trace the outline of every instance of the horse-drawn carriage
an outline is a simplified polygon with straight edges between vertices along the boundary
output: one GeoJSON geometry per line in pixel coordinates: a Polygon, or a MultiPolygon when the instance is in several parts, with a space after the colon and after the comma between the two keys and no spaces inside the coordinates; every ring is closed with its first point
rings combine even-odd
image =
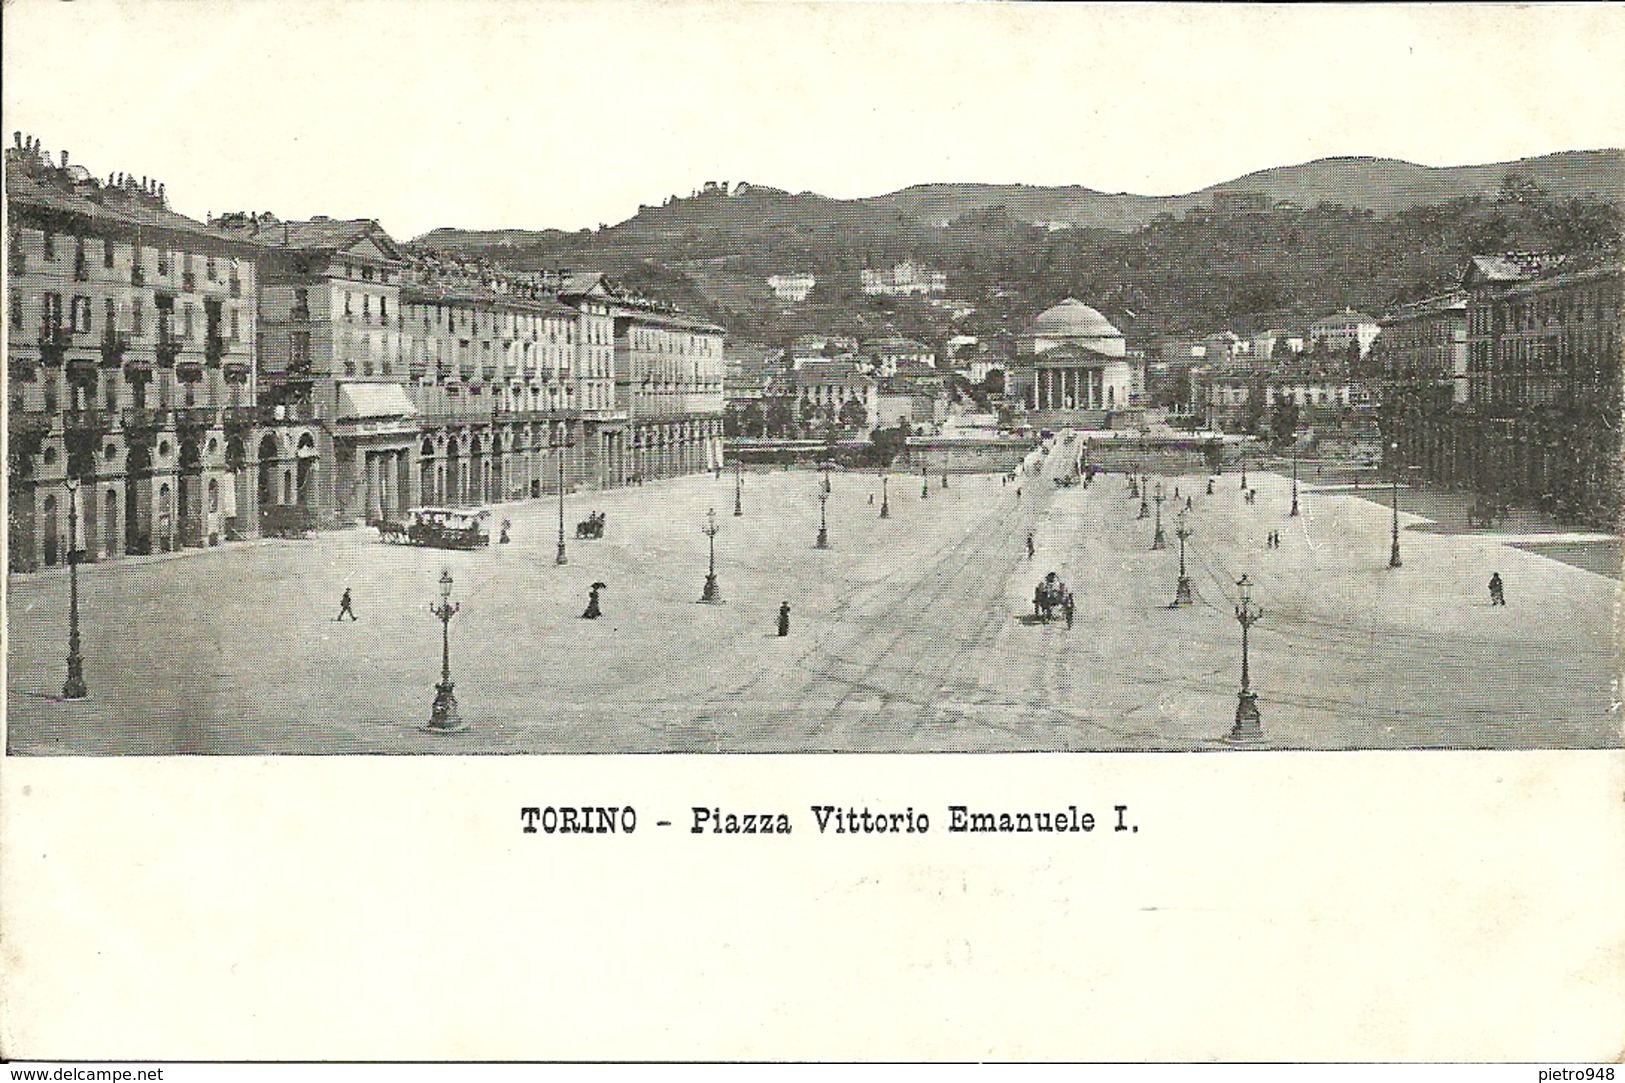
{"type": "Polygon", "coordinates": [[[578,521],[574,535],[578,539],[598,540],[603,538],[605,523],[605,513],[599,512],[591,512],[586,520],[578,521]]]}
{"type": "Polygon", "coordinates": [[[1073,605],[1073,598],[1065,583],[1052,571],[1039,582],[1034,593],[1034,616],[1041,622],[1047,622],[1058,617],[1067,617],[1070,625],[1070,616],[1073,605]]]}
{"type": "Polygon", "coordinates": [[[380,539],[385,542],[431,547],[469,550],[490,545],[489,519],[490,511],[485,508],[460,509],[433,507],[420,507],[407,510],[405,521],[383,520],[378,523],[380,539]]]}

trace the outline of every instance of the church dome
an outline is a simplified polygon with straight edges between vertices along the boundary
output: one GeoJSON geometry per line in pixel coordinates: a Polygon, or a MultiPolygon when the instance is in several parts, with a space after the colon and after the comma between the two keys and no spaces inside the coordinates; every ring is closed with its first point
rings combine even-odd
{"type": "Polygon", "coordinates": [[[1076,299],[1069,298],[1048,309],[1036,317],[1033,326],[1033,334],[1046,337],[1065,338],[1120,338],[1123,334],[1109,322],[1100,312],[1076,299]]]}

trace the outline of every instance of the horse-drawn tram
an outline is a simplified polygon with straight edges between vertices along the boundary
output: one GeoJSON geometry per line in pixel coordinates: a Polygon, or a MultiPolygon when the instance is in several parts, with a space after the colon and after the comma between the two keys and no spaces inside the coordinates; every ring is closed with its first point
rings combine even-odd
{"type": "Polygon", "coordinates": [[[460,508],[420,507],[407,510],[404,522],[385,520],[379,524],[380,539],[387,542],[440,548],[470,550],[490,545],[489,508],[460,508]]]}

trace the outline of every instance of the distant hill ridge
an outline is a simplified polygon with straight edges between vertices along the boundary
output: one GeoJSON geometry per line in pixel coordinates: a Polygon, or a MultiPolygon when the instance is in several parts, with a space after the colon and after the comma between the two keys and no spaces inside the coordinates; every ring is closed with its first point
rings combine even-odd
{"type": "MultiPolygon", "coordinates": [[[[1435,167],[1389,158],[1334,157],[1260,170],[1183,195],[1157,196],[1104,192],[1078,185],[1058,186],[976,183],[929,183],[871,197],[841,201],[810,192],[794,193],[752,184],[737,194],[714,190],[640,209],[639,213],[605,232],[678,240],[691,231],[749,234],[767,228],[827,228],[835,223],[852,230],[894,228],[902,217],[930,226],[1000,206],[1016,221],[1066,223],[1076,227],[1131,232],[1162,214],[1180,215],[1194,207],[1210,205],[1217,192],[1257,192],[1274,201],[1291,201],[1306,207],[1325,202],[1386,214],[1470,196],[1494,197],[1506,173],[1521,173],[1559,199],[1591,195],[1625,199],[1625,150],[1613,148],[1559,152],[1497,163],[1435,167]]],[[[415,240],[444,249],[527,246],[563,242],[581,235],[564,231],[511,229],[476,231],[441,226],[415,240]]]]}

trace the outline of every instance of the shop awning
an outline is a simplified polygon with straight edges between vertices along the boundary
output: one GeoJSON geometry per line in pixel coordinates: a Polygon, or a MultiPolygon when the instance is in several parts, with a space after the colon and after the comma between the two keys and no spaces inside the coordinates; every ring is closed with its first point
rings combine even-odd
{"type": "Polygon", "coordinates": [[[415,417],[417,410],[403,386],[395,383],[348,383],[340,386],[338,420],[415,417]]]}

